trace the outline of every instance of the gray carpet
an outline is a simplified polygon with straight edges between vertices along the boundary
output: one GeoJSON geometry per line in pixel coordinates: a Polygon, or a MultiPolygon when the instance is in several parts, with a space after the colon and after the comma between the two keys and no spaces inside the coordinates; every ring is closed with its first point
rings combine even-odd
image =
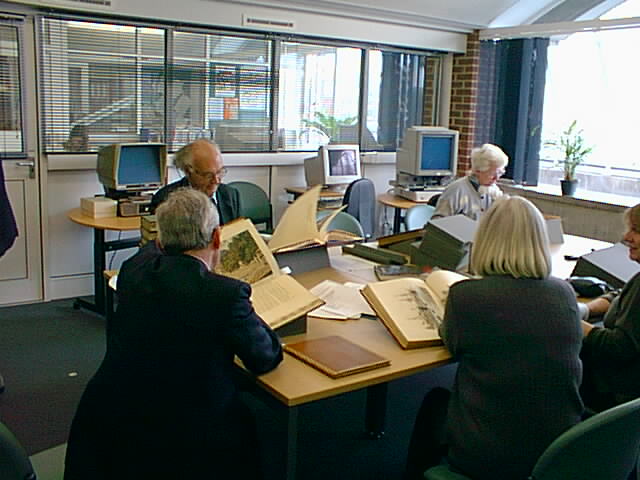
{"type": "MultiPolygon", "coordinates": [[[[0,308],[0,371],[5,378],[6,390],[0,397],[0,418],[14,433],[30,455],[66,442],[71,421],[84,386],[98,366],[104,353],[104,319],[84,310],[72,310],[72,299],[32,305],[0,308]]],[[[435,385],[450,386],[453,376],[453,366],[448,366],[389,383],[387,420],[384,437],[376,441],[364,436],[365,391],[359,391],[304,405],[299,413],[298,478],[307,480],[332,478],[339,479],[387,480],[401,477],[414,418],[424,393],[435,385]]],[[[267,479],[276,478],[269,472],[271,467],[269,459],[278,456],[277,446],[272,440],[280,427],[271,409],[257,400],[250,401],[257,418],[267,479]]]]}

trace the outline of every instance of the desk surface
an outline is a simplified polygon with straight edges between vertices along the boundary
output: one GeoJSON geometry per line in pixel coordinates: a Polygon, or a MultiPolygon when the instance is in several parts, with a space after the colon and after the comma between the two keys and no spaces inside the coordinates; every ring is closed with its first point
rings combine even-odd
{"type": "MultiPolygon", "coordinates": [[[[344,196],[345,190],[339,191],[334,191],[327,189],[322,189],[320,192],[320,198],[325,200],[330,199],[342,199],[344,196]]],[[[285,192],[292,194],[296,197],[301,195],[307,191],[311,187],[301,186],[291,186],[289,187],[285,187],[285,192]]]]}
{"type": "MultiPolygon", "coordinates": [[[[357,320],[341,321],[309,318],[306,334],[287,337],[285,341],[294,342],[299,340],[316,338],[328,335],[340,335],[391,360],[390,366],[337,379],[333,379],[289,355],[285,354],[282,364],[275,370],[256,378],[256,383],[287,406],[294,406],[389,381],[416,373],[448,363],[451,356],[444,347],[431,347],[406,350],[402,349],[379,321],[364,318],[357,320]]],[[[343,282],[349,280],[362,283],[376,280],[371,267],[371,262],[346,255],[342,256],[337,249],[331,249],[331,259],[334,269],[328,268],[296,276],[303,285],[310,287],[327,278],[343,282]]],[[[564,255],[578,256],[611,245],[608,243],[565,234],[565,243],[552,246],[553,274],[560,278],[568,278],[575,265],[575,261],[564,260],[564,255]]]]}
{"type": "Polygon", "coordinates": [[[76,208],[71,210],[67,213],[68,217],[74,222],[89,227],[102,230],[127,231],[140,229],[140,217],[112,217],[94,218],[83,214],[81,208],[76,208]]]}
{"type": "Polygon", "coordinates": [[[395,208],[408,209],[416,205],[425,204],[423,203],[419,203],[396,195],[392,193],[384,193],[377,196],[377,199],[381,204],[395,208]]]}

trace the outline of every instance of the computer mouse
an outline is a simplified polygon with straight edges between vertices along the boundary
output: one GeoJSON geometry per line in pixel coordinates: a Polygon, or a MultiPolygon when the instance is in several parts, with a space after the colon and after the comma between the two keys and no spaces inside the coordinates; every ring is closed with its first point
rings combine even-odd
{"type": "Polygon", "coordinates": [[[604,294],[614,289],[606,282],[596,277],[588,276],[573,276],[567,279],[570,284],[578,296],[587,297],[596,297],[604,294]]]}

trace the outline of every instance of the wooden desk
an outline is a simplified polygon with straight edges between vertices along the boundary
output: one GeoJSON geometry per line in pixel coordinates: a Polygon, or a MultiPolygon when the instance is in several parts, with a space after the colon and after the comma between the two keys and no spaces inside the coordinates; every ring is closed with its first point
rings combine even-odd
{"type": "Polygon", "coordinates": [[[393,229],[393,233],[399,233],[400,231],[403,218],[402,215],[402,210],[405,210],[420,204],[413,201],[396,195],[392,193],[384,193],[377,196],[378,202],[385,206],[394,208],[393,229]]]}
{"type": "Polygon", "coordinates": [[[78,224],[88,227],[93,228],[94,234],[93,258],[94,262],[94,292],[95,304],[79,298],[74,301],[74,308],[82,307],[103,315],[106,314],[105,304],[106,286],[106,281],[103,274],[106,268],[106,256],[107,252],[139,246],[140,237],[105,241],[105,230],[122,231],[140,230],[140,217],[116,217],[94,218],[84,215],[79,207],[67,212],[68,218],[78,224]]]}
{"type": "MultiPolygon", "coordinates": [[[[322,189],[320,192],[320,197],[318,203],[319,209],[337,208],[341,206],[346,188],[341,191],[326,189],[322,189]]],[[[301,186],[292,186],[290,187],[285,187],[285,192],[289,194],[293,195],[293,201],[306,192],[311,187],[301,186]]]]}
{"type": "MultiPolygon", "coordinates": [[[[403,350],[379,321],[363,318],[359,320],[341,321],[308,318],[307,333],[284,338],[287,343],[330,335],[340,335],[391,360],[390,366],[337,379],[333,379],[289,355],[285,354],[282,364],[275,370],[256,378],[250,377],[260,398],[273,407],[286,426],[282,458],[278,460],[284,470],[278,478],[292,480],[296,478],[298,424],[298,407],[306,403],[365,388],[367,389],[367,402],[365,410],[365,429],[373,435],[383,432],[386,409],[387,385],[389,381],[408,376],[447,364],[452,360],[449,353],[443,346],[403,350]]],[[[342,256],[338,247],[330,248],[331,267],[295,276],[303,285],[310,287],[327,278],[342,282],[350,280],[362,283],[376,280],[372,270],[372,262],[347,255],[342,256]]],[[[565,243],[552,246],[553,275],[564,279],[569,276],[576,262],[564,260],[564,255],[578,256],[596,249],[607,247],[608,243],[565,234],[565,243]]]]}

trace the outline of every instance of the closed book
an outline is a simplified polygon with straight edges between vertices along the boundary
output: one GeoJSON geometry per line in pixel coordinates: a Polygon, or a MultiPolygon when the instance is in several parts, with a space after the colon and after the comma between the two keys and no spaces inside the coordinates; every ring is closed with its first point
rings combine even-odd
{"type": "Polygon", "coordinates": [[[391,365],[389,360],[340,336],[327,336],[315,339],[285,344],[284,350],[295,357],[333,378],[337,378],[391,365]]]}

